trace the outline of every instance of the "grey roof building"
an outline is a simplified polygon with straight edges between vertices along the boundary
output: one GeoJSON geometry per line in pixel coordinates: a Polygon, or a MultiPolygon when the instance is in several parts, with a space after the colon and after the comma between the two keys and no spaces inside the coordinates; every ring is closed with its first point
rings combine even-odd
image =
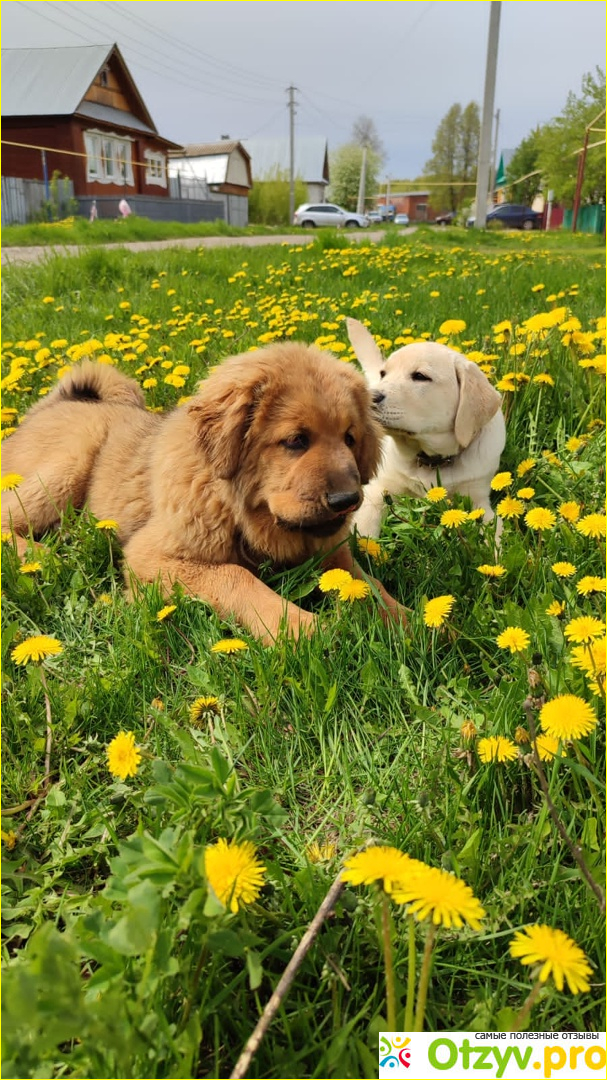
{"type": "MultiPolygon", "coordinates": [[[[328,142],[326,138],[321,136],[297,136],[294,145],[294,167],[295,175],[306,183],[308,190],[308,202],[323,202],[326,187],[329,183],[329,167],[328,142]]],[[[290,159],[289,139],[285,138],[275,138],[259,139],[254,138],[242,140],[242,144],[251,156],[251,160],[254,180],[265,180],[289,175],[290,159]]]]}

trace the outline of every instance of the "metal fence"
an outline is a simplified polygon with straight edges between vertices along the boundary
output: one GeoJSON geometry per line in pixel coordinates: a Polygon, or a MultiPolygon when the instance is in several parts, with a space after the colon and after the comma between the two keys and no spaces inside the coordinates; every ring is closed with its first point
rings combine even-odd
{"type": "MultiPolygon", "coordinates": [[[[590,204],[581,207],[578,215],[577,226],[577,231],[581,232],[601,234],[605,231],[605,204],[590,204]]],[[[566,229],[571,230],[573,217],[573,210],[566,210],[564,215],[563,226],[566,229]]]]}
{"type": "Polygon", "coordinates": [[[65,217],[69,214],[74,193],[72,180],[60,178],[51,185],[47,185],[41,180],[19,178],[2,176],[1,181],[1,225],[22,224],[38,220],[49,220],[65,217]]]}
{"type": "MultiPolygon", "coordinates": [[[[178,199],[159,196],[151,196],[126,194],[126,198],[132,213],[157,221],[176,221],[186,223],[204,221],[225,220],[225,209],[221,204],[213,201],[178,199]]],[[[95,196],[98,218],[103,219],[112,219],[121,217],[118,204],[125,195],[121,194],[116,196],[95,196]]],[[[89,217],[93,198],[89,196],[76,196],[80,215],[89,217]]]]}

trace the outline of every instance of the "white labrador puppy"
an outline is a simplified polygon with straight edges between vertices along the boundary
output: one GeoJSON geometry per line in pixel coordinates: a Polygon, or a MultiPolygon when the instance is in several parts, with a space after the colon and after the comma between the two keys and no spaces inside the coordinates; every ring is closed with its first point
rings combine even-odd
{"type": "MultiPolygon", "coordinates": [[[[399,349],[385,359],[367,328],[356,319],[348,318],[346,322],[350,341],[371,388],[378,415],[385,432],[382,464],[377,475],[366,487],[363,505],[353,518],[360,534],[367,536],[379,536],[384,508],[384,494],[423,497],[428,489],[440,483],[450,495],[456,493],[469,496],[475,506],[485,509],[485,521],[495,517],[490,502],[490,483],[497,470],[505,441],[505,425],[501,407],[501,397],[477,365],[452,349],[434,342],[414,343],[399,349]]],[[[499,536],[501,520],[496,531],[499,536]]]]}

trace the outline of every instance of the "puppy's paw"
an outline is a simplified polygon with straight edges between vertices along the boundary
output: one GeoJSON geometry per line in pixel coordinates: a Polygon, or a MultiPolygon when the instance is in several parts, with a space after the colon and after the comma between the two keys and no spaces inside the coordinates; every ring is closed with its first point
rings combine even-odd
{"type": "Polygon", "coordinates": [[[408,626],[408,621],[409,611],[402,605],[391,597],[384,597],[385,606],[380,609],[382,618],[385,623],[396,623],[400,625],[404,628],[408,626]]]}

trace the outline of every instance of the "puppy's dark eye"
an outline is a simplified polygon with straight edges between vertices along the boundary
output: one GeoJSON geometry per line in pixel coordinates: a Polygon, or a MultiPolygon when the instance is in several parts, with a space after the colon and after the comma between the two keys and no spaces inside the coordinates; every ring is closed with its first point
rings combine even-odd
{"type": "Polygon", "coordinates": [[[382,379],[386,376],[386,372],[385,370],[381,370],[379,374],[381,380],[382,379]]]}
{"type": "Polygon", "coordinates": [[[287,450],[296,452],[299,451],[305,451],[309,449],[310,442],[308,434],[300,433],[283,440],[282,439],[282,444],[287,450]]]}
{"type": "Polygon", "coordinates": [[[433,380],[428,376],[420,371],[416,371],[412,373],[411,377],[413,381],[422,382],[430,382],[433,380]]]}
{"type": "Polygon", "coordinates": [[[344,441],[347,447],[350,448],[354,447],[356,441],[353,435],[349,432],[344,436],[344,441]]]}

